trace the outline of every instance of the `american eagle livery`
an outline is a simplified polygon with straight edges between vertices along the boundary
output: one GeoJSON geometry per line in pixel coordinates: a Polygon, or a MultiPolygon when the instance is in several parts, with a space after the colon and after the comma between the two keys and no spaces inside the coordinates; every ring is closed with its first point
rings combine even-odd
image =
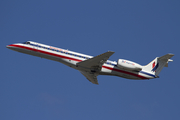
{"type": "Polygon", "coordinates": [[[52,60],[57,61],[75,69],[80,71],[89,81],[95,84],[98,84],[97,76],[100,75],[108,75],[117,76],[129,79],[140,80],[146,80],[156,78],[158,78],[159,73],[160,73],[164,66],[168,68],[168,62],[173,61],[173,60],[169,59],[175,55],[171,54],[167,54],[161,57],[157,57],[147,65],[143,66],[134,62],[127,60],[123,59],[119,59],[117,62],[108,60],[110,56],[115,53],[113,51],[109,51],[94,57],[92,56],[87,55],[67,50],[64,49],[51,46],[42,44],[35,42],[31,41],[27,41],[27,42],[8,45],[6,47],[12,50],[28,54],[35,56],[52,60]]]}

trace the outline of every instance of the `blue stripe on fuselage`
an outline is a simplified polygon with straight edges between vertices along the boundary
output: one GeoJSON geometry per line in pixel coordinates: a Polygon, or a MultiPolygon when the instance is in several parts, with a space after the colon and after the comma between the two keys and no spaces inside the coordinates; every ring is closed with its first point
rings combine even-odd
{"type": "Polygon", "coordinates": [[[152,74],[142,71],[140,71],[140,73],[145,74],[151,76],[155,78],[156,76],[152,74]]]}

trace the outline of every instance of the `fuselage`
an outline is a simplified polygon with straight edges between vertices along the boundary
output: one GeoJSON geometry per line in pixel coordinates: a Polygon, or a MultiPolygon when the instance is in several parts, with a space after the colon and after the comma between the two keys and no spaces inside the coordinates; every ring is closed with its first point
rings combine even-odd
{"type": "MultiPolygon", "coordinates": [[[[7,46],[7,48],[23,53],[28,54],[35,56],[52,60],[57,61],[75,69],[80,70],[84,70],[84,68],[81,68],[77,66],[77,62],[78,64],[79,62],[93,58],[93,56],[83,54],[67,50],[64,49],[51,46],[42,44],[36,42],[28,41],[29,42],[13,44],[7,46]]],[[[130,71],[123,69],[122,69],[117,66],[117,62],[113,61],[107,60],[102,66],[101,70],[98,73],[98,75],[110,75],[117,76],[125,78],[130,79],[142,80],[155,78],[156,77],[152,74],[148,73],[144,71],[130,71]]]]}

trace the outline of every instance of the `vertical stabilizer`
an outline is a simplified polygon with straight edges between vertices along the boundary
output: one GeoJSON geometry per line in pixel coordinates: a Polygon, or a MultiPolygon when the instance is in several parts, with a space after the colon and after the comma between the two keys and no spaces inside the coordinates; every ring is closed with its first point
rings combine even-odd
{"type": "Polygon", "coordinates": [[[144,68],[142,70],[150,73],[156,75],[154,76],[158,76],[161,71],[163,68],[164,67],[168,67],[168,62],[170,62],[174,60],[169,59],[175,55],[173,54],[167,54],[161,57],[157,57],[147,65],[142,67],[144,68]]]}

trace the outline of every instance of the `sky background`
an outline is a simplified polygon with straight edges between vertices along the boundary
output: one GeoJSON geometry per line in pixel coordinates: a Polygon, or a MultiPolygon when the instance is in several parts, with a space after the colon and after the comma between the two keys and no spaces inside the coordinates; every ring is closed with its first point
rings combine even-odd
{"type": "Polygon", "coordinates": [[[111,120],[180,120],[180,80],[178,72],[180,67],[178,62],[180,58],[180,0],[153,0],[149,1],[139,0],[75,0],[33,0],[29,1],[19,0],[0,0],[0,42],[1,60],[0,79],[0,119],[3,120],[111,120]],[[91,83],[78,71],[68,67],[60,63],[20,53],[7,49],[6,45],[28,41],[29,40],[90,55],[96,56],[110,50],[116,52],[110,58],[110,60],[116,61],[120,58],[130,60],[138,63],[142,65],[146,65],[156,57],[159,57],[171,52],[176,55],[172,58],[174,62],[170,63],[168,68],[164,68],[160,74],[160,78],[145,81],[131,80],[113,76],[98,76],[99,85],[95,85],[91,83]]]}

